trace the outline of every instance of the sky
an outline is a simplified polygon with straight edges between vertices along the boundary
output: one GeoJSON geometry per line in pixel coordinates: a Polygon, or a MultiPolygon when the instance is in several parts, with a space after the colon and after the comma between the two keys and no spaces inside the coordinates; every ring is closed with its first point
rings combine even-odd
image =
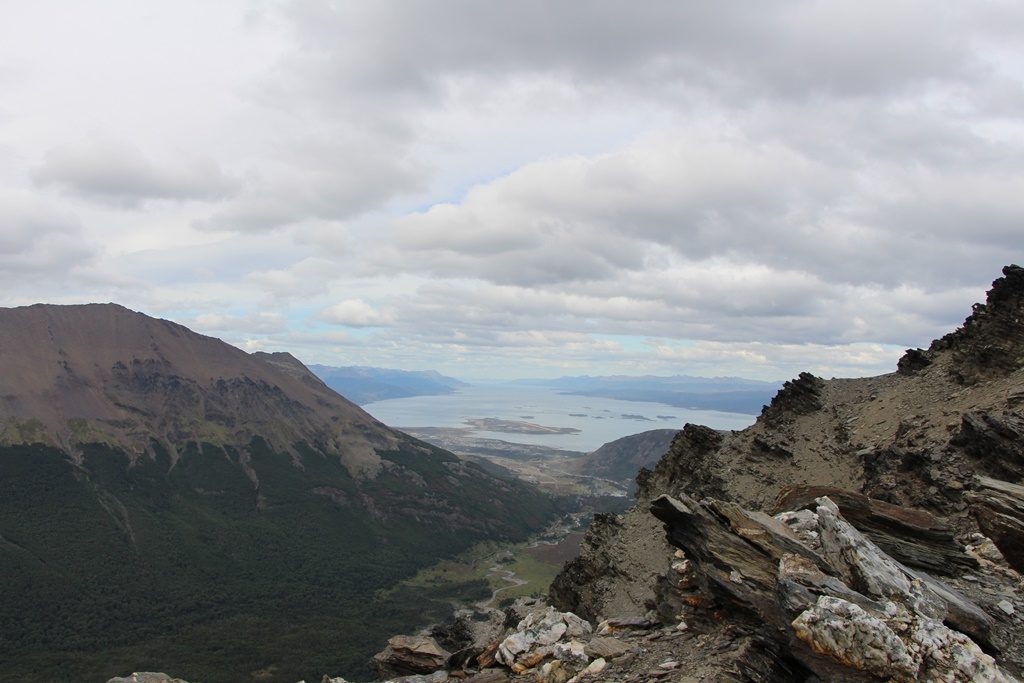
{"type": "Polygon", "coordinates": [[[0,0],[0,306],[113,301],[251,350],[288,351],[307,363],[433,369],[467,379],[601,374],[726,375],[779,381],[806,369],[826,377],[889,373],[905,348],[923,346],[960,324],[1006,264],[1024,261],[1024,8],[1017,0],[941,4],[917,0],[790,2],[455,0],[274,1],[0,0]]]}

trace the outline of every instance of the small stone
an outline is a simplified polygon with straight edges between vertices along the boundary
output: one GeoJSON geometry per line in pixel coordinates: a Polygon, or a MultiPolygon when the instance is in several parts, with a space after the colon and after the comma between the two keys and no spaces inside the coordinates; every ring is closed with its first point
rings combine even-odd
{"type": "Polygon", "coordinates": [[[659,668],[667,670],[673,670],[679,667],[679,662],[674,660],[670,660],[658,664],[659,668]]]}
{"type": "Polygon", "coordinates": [[[607,664],[606,660],[602,658],[598,658],[591,662],[580,674],[581,677],[591,675],[595,675],[601,673],[606,668],[607,664]]]}
{"type": "Polygon", "coordinates": [[[740,572],[736,570],[731,570],[729,577],[730,581],[734,583],[742,585],[744,580],[743,576],[740,572]]]}
{"type": "Polygon", "coordinates": [[[997,605],[1000,609],[1008,615],[1012,615],[1016,612],[1013,606],[1009,601],[1004,599],[1000,601],[997,605]]]}
{"type": "Polygon", "coordinates": [[[689,628],[688,624],[684,621],[680,621],[675,628],[679,631],[687,631],[689,628]]]}
{"type": "Polygon", "coordinates": [[[590,658],[586,652],[586,645],[574,639],[567,643],[559,643],[554,646],[553,653],[556,658],[566,663],[579,665],[583,665],[589,662],[590,658]]]}
{"type": "Polygon", "coordinates": [[[616,638],[604,637],[594,637],[586,645],[584,651],[586,655],[596,658],[612,659],[619,657],[628,652],[629,648],[626,644],[616,638]]]}

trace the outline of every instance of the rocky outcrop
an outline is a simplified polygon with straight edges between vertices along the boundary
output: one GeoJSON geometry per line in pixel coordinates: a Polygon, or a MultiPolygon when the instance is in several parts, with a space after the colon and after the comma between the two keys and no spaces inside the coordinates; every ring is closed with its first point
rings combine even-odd
{"type": "Polygon", "coordinates": [[[164,673],[146,672],[133,673],[126,677],[117,677],[109,679],[106,683],[188,683],[181,679],[171,677],[164,673]]]}
{"type": "Polygon", "coordinates": [[[421,636],[406,636],[400,635],[389,638],[387,646],[373,657],[372,664],[381,677],[421,674],[429,674],[444,667],[451,654],[440,647],[433,638],[421,636]]]}
{"type": "Polygon", "coordinates": [[[762,419],[768,422],[779,422],[787,420],[791,415],[806,415],[821,409],[823,405],[821,398],[821,393],[824,386],[823,380],[810,373],[802,372],[796,379],[785,382],[782,388],[762,412],[762,419]]]}
{"type": "Polygon", "coordinates": [[[927,511],[895,505],[857,493],[833,487],[803,485],[784,489],[772,513],[816,508],[818,498],[828,496],[845,517],[888,554],[906,565],[939,574],[950,574],[978,568],[978,560],[966,554],[946,521],[927,511]]]}
{"type": "Polygon", "coordinates": [[[1018,571],[1024,572],[1024,486],[984,477],[977,477],[975,489],[968,494],[968,498],[972,503],[972,511],[983,534],[991,539],[1010,565],[1018,571]]]}
{"type": "Polygon", "coordinates": [[[978,461],[979,467],[997,477],[1019,481],[1024,475],[1024,417],[1012,412],[1007,411],[1000,414],[977,411],[970,411],[962,415],[960,429],[951,441],[952,445],[960,447],[978,461]]]}
{"type": "MultiPolygon", "coordinates": [[[[781,540],[788,536],[757,514],[787,512],[778,520],[817,556],[820,551],[818,499],[828,496],[852,528],[945,604],[941,625],[970,639],[1012,674],[1024,671],[1024,628],[1019,570],[1024,564],[1024,391],[1024,269],[1010,265],[960,329],[922,349],[908,350],[893,373],[876,377],[824,380],[805,373],[787,383],[752,426],[739,432],[723,432],[688,424],[653,470],[640,473],[637,507],[601,523],[600,531],[585,539],[580,556],[556,581],[550,597],[560,609],[568,606],[593,620],[618,615],[610,606],[609,587],[636,596],[623,616],[685,621],[696,631],[718,634],[723,621],[753,632],[769,623],[754,609],[739,609],[740,597],[720,589],[709,599],[695,557],[675,558],[671,550],[638,539],[651,502],[664,493],[681,500],[715,499],[713,518],[745,531],[736,552],[746,550],[771,527],[781,540]]],[[[834,558],[818,569],[829,582],[825,597],[846,600],[902,637],[918,628],[879,611],[880,600],[853,575],[834,574],[834,558]],[[836,582],[860,596],[845,595],[836,582]]],[[[845,611],[847,624],[855,611],[813,599],[800,608],[808,611],[805,633],[819,633],[821,623],[839,623],[825,612],[845,611]]],[[[779,557],[772,557],[774,565],[763,569],[764,586],[777,586],[779,557]]],[[[718,573],[726,586],[748,585],[751,578],[718,573]]],[[[927,668],[904,642],[912,662],[927,668]]],[[[773,647],[794,647],[768,638],[773,647]]]]}
{"type": "Polygon", "coordinates": [[[559,612],[553,607],[547,608],[530,614],[517,624],[515,631],[502,640],[497,647],[496,660],[505,665],[516,673],[521,673],[547,658],[558,654],[560,659],[571,658],[584,658],[584,646],[577,639],[591,633],[592,629],[589,623],[574,614],[559,612]]]}
{"type": "Polygon", "coordinates": [[[708,597],[716,602],[755,614],[777,633],[779,647],[821,680],[968,681],[1013,681],[965,630],[984,642],[992,624],[983,611],[951,587],[918,575],[887,555],[843,518],[837,506],[827,497],[818,498],[815,505],[794,529],[774,518],[719,501],[678,500],[665,496],[653,502],[651,511],[663,521],[669,538],[694,562],[708,597]],[[970,612],[972,620],[957,620],[957,611],[970,612]]]}
{"type": "Polygon", "coordinates": [[[909,376],[914,375],[923,370],[932,363],[926,352],[921,349],[908,349],[905,353],[899,360],[897,364],[897,373],[909,376]]]}
{"type": "Polygon", "coordinates": [[[1003,276],[994,281],[984,304],[976,304],[961,328],[933,342],[929,350],[930,355],[944,351],[952,351],[954,362],[951,373],[957,382],[968,385],[996,376],[1008,374],[1021,368],[1024,363],[1024,319],[1020,316],[1024,306],[1024,269],[1016,265],[1003,267],[1003,276]]]}
{"type": "Polygon", "coordinates": [[[659,529],[658,521],[649,516],[603,514],[597,515],[587,532],[579,556],[567,563],[552,583],[549,592],[552,603],[561,610],[572,612],[596,624],[607,617],[618,616],[640,617],[646,614],[655,598],[652,578],[663,572],[671,551],[659,529]]]}

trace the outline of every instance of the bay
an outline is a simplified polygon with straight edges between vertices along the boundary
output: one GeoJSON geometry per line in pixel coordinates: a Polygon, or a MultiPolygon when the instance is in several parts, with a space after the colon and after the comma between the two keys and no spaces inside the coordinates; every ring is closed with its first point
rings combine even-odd
{"type": "Polygon", "coordinates": [[[448,395],[386,399],[361,406],[378,420],[397,429],[407,428],[442,427],[471,429],[473,436],[586,452],[593,451],[605,443],[629,435],[654,429],[680,429],[689,422],[720,429],[742,429],[754,423],[755,415],[705,410],[691,410],[654,402],[642,402],[563,394],[547,388],[498,385],[472,385],[448,395]],[[543,434],[511,433],[472,428],[465,421],[487,418],[531,423],[551,427],[579,429],[579,433],[543,434]]]}

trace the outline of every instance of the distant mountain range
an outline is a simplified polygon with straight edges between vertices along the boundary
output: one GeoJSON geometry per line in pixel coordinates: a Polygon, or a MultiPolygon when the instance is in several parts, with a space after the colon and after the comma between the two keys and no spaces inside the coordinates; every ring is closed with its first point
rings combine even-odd
{"type": "Polygon", "coordinates": [[[381,594],[421,568],[483,540],[518,539],[545,525],[557,512],[556,502],[526,483],[483,468],[385,426],[335,392],[288,353],[250,354],[174,323],[145,316],[114,304],[0,308],[0,681],[105,680],[122,672],[155,668],[185,672],[199,680],[227,680],[296,681],[328,670],[366,677],[365,662],[397,628],[429,618],[431,608],[447,611],[449,597],[424,592],[389,600],[381,594]]]}
{"type": "Polygon", "coordinates": [[[308,366],[310,370],[326,383],[329,387],[357,404],[362,405],[385,399],[410,397],[422,395],[439,395],[451,393],[468,384],[454,378],[443,375],[434,371],[409,371],[361,366],[351,366],[339,367],[314,364],[308,366]]]}
{"type": "Polygon", "coordinates": [[[532,379],[516,380],[515,384],[547,387],[567,394],[610,398],[619,400],[662,403],[683,408],[732,412],[754,415],[759,413],[781,386],[781,382],[768,382],[731,377],[719,377],[709,378],[678,375],[674,376],[582,376],[551,379],[532,379]]]}

